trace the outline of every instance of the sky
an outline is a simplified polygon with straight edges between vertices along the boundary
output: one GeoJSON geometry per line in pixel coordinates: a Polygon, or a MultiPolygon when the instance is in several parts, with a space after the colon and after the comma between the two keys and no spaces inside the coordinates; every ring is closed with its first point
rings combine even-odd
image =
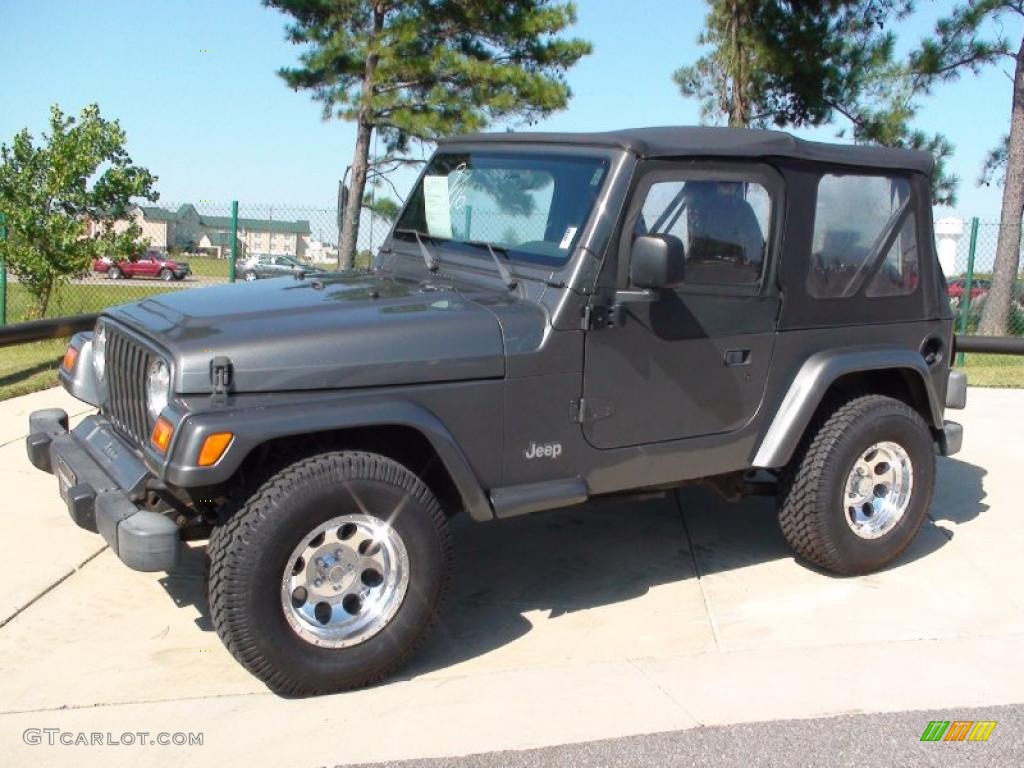
{"type": "MultiPolygon", "coordinates": [[[[131,156],[158,176],[162,202],[241,201],[254,204],[333,207],[339,178],[351,160],[355,131],[350,123],[321,120],[321,108],[305,94],[288,90],[275,71],[295,62],[299,49],[284,40],[286,17],[254,0],[109,0],[83,3],[78,0],[0,0],[0,141],[9,143],[16,131],[27,127],[37,135],[45,128],[51,103],[75,113],[88,103],[98,102],[105,117],[118,119],[126,131],[131,156]]],[[[680,96],[670,73],[701,55],[696,40],[706,8],[702,0],[577,0],[578,23],[570,32],[593,42],[594,52],[568,73],[574,95],[567,109],[530,128],[538,130],[602,130],[653,125],[697,124],[699,105],[680,96]]],[[[963,216],[999,217],[1000,189],[975,185],[985,155],[1008,130],[1012,74],[1003,66],[941,86],[925,101],[915,124],[929,132],[943,131],[956,147],[950,169],[961,178],[956,211],[963,216]]],[[[952,3],[922,0],[918,14],[899,27],[901,46],[915,42],[952,3]]],[[[832,140],[835,127],[796,132],[808,138],[832,140]]],[[[1022,31],[1009,21],[1004,31],[1019,40],[1022,31]]],[[[409,176],[398,180],[403,194],[409,176]]]]}

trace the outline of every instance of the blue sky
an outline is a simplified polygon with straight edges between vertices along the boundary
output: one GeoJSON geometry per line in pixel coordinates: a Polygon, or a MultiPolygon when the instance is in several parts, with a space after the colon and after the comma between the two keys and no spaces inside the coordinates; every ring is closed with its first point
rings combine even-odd
{"type": "MultiPolygon", "coordinates": [[[[274,70],[295,60],[297,49],[284,41],[284,17],[253,0],[109,0],[99,3],[70,0],[4,0],[0,20],[0,141],[8,142],[19,128],[43,129],[51,102],[76,112],[86,103],[98,102],[105,116],[119,119],[127,132],[133,159],[157,173],[163,201],[239,201],[332,207],[338,178],[351,158],[354,133],[351,124],[321,121],[319,107],[304,94],[288,91],[274,70]]],[[[705,10],[703,0],[578,0],[579,23],[572,32],[593,42],[595,51],[569,73],[574,95],[569,108],[535,127],[553,130],[600,130],[631,126],[697,123],[698,105],[681,98],[670,78],[673,69],[699,56],[696,40],[705,10]]],[[[957,210],[965,215],[998,216],[1000,190],[974,185],[985,154],[1007,130],[1011,91],[1010,73],[1003,66],[940,88],[925,103],[917,122],[926,130],[944,132],[957,147],[951,169],[961,177],[957,210]]],[[[907,43],[918,38],[950,3],[924,0],[921,11],[900,29],[907,43]]],[[[828,140],[836,131],[828,128],[802,134],[828,140]]],[[[1004,31],[1019,40],[1021,31],[1013,21],[1004,31]]]]}

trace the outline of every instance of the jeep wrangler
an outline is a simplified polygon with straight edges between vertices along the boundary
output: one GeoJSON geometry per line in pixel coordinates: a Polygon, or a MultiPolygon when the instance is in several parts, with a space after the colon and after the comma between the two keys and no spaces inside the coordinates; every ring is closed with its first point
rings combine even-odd
{"type": "Polygon", "coordinates": [[[467,135],[440,142],[371,268],[169,293],[104,311],[93,332],[73,336],[59,376],[69,393],[99,409],[69,432],[66,412],[48,409],[31,414],[27,451],[35,467],[57,475],[60,493],[74,522],[101,535],[127,566],[148,572],[176,566],[184,540],[208,538],[209,602],[214,627],[236,660],[275,691],[302,696],[366,685],[390,675],[416,650],[435,620],[452,568],[451,515],[489,521],[579,504],[601,495],[659,491],[701,481],[732,497],[766,489],[777,494],[779,526],[799,557],[838,574],[863,574],[884,567],[905,551],[929,511],[937,455],[958,452],[963,432],[943,411],[965,406],[966,378],[950,370],[954,341],[951,312],[933,244],[929,155],[915,151],[811,143],[777,132],[679,126],[588,134],[518,133],[467,135]]]}

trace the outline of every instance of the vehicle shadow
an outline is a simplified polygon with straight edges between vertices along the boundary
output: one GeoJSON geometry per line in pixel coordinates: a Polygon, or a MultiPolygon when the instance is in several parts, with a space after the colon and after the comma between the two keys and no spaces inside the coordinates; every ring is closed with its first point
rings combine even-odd
{"type": "MultiPolygon", "coordinates": [[[[660,585],[794,557],[775,520],[774,498],[756,497],[731,504],[704,487],[688,487],[659,498],[598,500],[582,506],[479,525],[464,517],[453,520],[456,560],[451,592],[433,634],[397,679],[408,679],[470,660],[507,645],[533,629],[529,615],[542,610],[550,618],[634,599],[660,585]]],[[[953,459],[940,459],[932,520],[967,524],[987,509],[982,481],[986,472],[979,467],[953,459]]],[[[198,610],[197,627],[212,631],[205,589],[205,546],[187,547],[181,565],[159,581],[177,605],[198,610]]],[[[951,540],[952,533],[927,521],[926,528],[892,567],[896,568],[933,553],[951,540]]],[[[800,567],[819,570],[796,559],[800,567]]],[[[838,578],[821,570],[822,578],[838,578]]]]}
{"type": "MultiPolygon", "coordinates": [[[[933,521],[937,523],[944,520],[952,522],[958,525],[970,522],[990,508],[984,501],[986,495],[983,481],[988,472],[984,468],[953,458],[939,457],[937,465],[937,481],[930,514],[933,521]]],[[[943,527],[951,539],[953,533],[943,527]]]]}
{"type": "Polygon", "coordinates": [[[178,608],[194,608],[199,614],[195,620],[196,627],[203,631],[214,631],[210,614],[207,593],[207,577],[206,548],[205,544],[182,547],[181,560],[177,567],[159,578],[159,582],[178,608]]]}

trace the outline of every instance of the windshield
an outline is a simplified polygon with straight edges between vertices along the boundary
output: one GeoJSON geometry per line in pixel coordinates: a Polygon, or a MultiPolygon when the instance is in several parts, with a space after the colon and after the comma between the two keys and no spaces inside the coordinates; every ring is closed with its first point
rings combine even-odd
{"type": "Polygon", "coordinates": [[[416,187],[396,227],[396,237],[413,241],[415,231],[470,253],[479,253],[479,247],[471,244],[488,243],[503,250],[509,258],[555,266],[563,264],[568,258],[592,210],[608,169],[608,160],[597,158],[518,152],[514,154],[473,151],[457,153],[440,153],[434,156],[416,187]]]}

